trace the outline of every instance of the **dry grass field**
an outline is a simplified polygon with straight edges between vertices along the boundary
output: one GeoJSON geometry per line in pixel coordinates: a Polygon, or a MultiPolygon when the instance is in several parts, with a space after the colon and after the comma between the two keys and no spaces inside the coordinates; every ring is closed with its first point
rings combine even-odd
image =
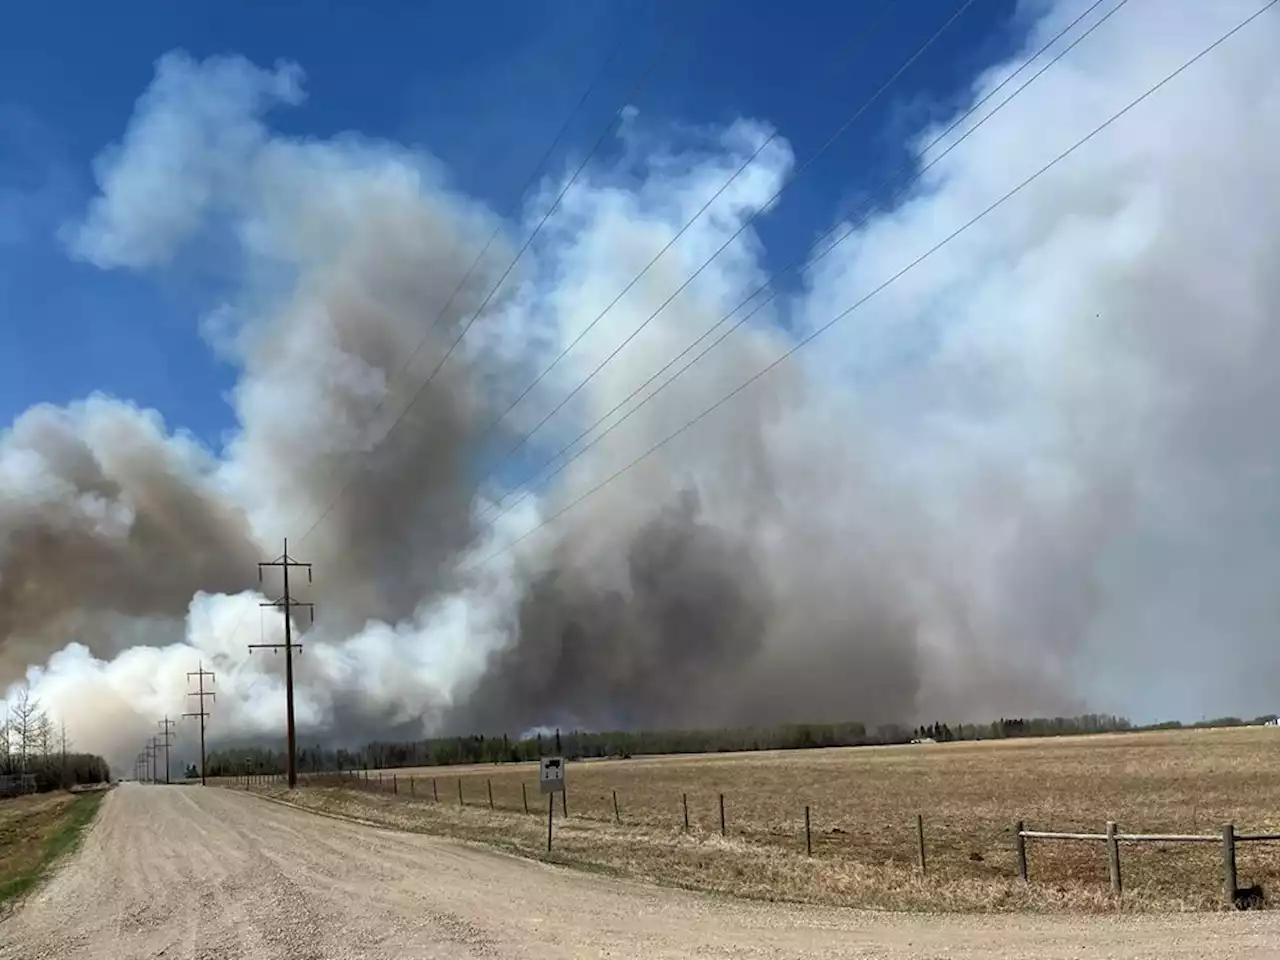
{"type": "MultiPolygon", "coordinates": [[[[1129,833],[1214,833],[1230,821],[1243,833],[1280,832],[1280,730],[1271,727],[988,742],[580,762],[568,767],[568,821],[556,802],[555,859],[653,881],[753,897],[896,909],[979,910],[1043,909],[1112,910],[1105,848],[1101,843],[1029,842],[1030,885],[1018,883],[1011,825],[1022,818],[1029,829],[1101,833],[1107,819],[1129,833]],[[915,814],[924,816],[928,862],[926,877],[917,870],[915,814]],[[804,805],[811,807],[813,856],[805,854],[804,805]],[[725,794],[727,835],[720,836],[718,796],[725,794]],[[682,799],[687,796],[691,830],[685,832],[682,799]],[[613,792],[617,792],[622,823],[614,823],[613,792]]],[[[546,798],[538,794],[535,765],[404,769],[383,775],[382,789],[355,790],[316,778],[290,799],[295,803],[401,827],[493,844],[524,855],[545,856],[546,798]],[[522,782],[532,813],[523,814],[522,782]],[[491,783],[495,810],[488,810],[491,783]]],[[[1148,844],[1123,846],[1124,910],[1220,909],[1224,898],[1218,846],[1148,844]]],[[[1239,884],[1262,883],[1269,893],[1280,894],[1280,843],[1239,846],[1239,884]]]]}

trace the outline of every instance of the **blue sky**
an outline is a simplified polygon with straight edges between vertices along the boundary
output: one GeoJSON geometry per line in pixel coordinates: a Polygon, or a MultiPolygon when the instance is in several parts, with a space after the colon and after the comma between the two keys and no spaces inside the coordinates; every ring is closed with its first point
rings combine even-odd
{"type": "MultiPolygon", "coordinates": [[[[214,446],[233,421],[224,397],[236,373],[214,358],[199,334],[199,318],[220,293],[210,277],[106,271],[71,259],[56,235],[59,225],[80,216],[94,191],[92,159],[120,137],[159,55],[180,47],[197,57],[236,52],[263,66],[289,59],[304,68],[307,98],[301,107],[273,114],[272,125],[287,135],[324,137],[352,130],[425,148],[445,163],[457,187],[504,212],[512,208],[534,165],[612,49],[619,50],[562,143],[557,162],[590,146],[657,49],[666,50],[634,104],[646,117],[694,125],[751,116],[777,126],[802,162],[958,7],[955,0],[780,4],[766,0],[698,0],[694,3],[504,2],[483,3],[269,4],[217,2],[23,5],[10,9],[0,42],[0,417],[6,423],[34,402],[66,403],[97,389],[160,410],[172,426],[187,428],[214,446]]],[[[904,156],[903,137],[955,99],[977,72],[1008,53],[1020,39],[1020,21],[1010,0],[977,0],[901,81],[794,186],[758,226],[774,267],[791,258],[853,196],[871,189],[904,156]]]]}

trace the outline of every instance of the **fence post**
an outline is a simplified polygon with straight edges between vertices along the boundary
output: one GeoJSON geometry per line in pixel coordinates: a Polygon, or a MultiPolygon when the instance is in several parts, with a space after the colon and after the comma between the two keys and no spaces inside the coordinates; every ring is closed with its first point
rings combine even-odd
{"type": "Polygon", "coordinates": [[[726,836],[726,828],[725,805],[724,793],[719,793],[719,804],[720,828],[722,837],[726,836]]]}
{"type": "Polygon", "coordinates": [[[1222,827],[1222,852],[1224,872],[1224,890],[1228,907],[1234,904],[1237,888],[1237,877],[1235,847],[1235,833],[1233,824],[1227,824],[1222,827]]]}
{"type": "Polygon", "coordinates": [[[462,784],[460,776],[457,781],[457,787],[460,806],[465,806],[463,795],[463,791],[462,784]]]}
{"type": "Polygon", "coordinates": [[[433,796],[434,802],[439,803],[437,779],[433,777],[432,780],[432,784],[433,796]]]}
{"type": "Polygon", "coordinates": [[[487,786],[489,806],[492,811],[494,808],[494,804],[492,787],[491,778],[487,782],[487,786]]]}
{"type": "Polygon", "coordinates": [[[526,787],[525,783],[522,780],[521,785],[522,801],[525,813],[528,814],[529,812],[526,787]]]}
{"type": "Polygon", "coordinates": [[[811,834],[810,823],[810,807],[805,804],[804,810],[806,849],[806,856],[812,856],[811,834]]]}
{"type": "Polygon", "coordinates": [[[393,774],[392,782],[393,786],[393,794],[398,795],[398,775],[393,774]]]}
{"type": "Polygon", "coordinates": [[[922,876],[926,874],[926,852],[924,832],[923,818],[922,814],[917,814],[916,821],[916,826],[919,868],[922,876]]]}
{"type": "Polygon", "coordinates": [[[1019,877],[1024,883],[1028,882],[1028,866],[1025,837],[1023,835],[1024,823],[1021,819],[1015,823],[1014,833],[1015,841],[1015,851],[1018,864],[1019,877]]]}
{"type": "Polygon", "coordinates": [[[1109,820],[1106,824],[1106,840],[1108,852],[1110,883],[1111,891],[1114,896],[1120,897],[1122,893],[1122,883],[1119,848],[1118,842],[1116,838],[1117,832],[1117,826],[1115,822],[1109,820]]]}
{"type": "Polygon", "coordinates": [[[409,779],[410,796],[412,797],[416,796],[415,778],[412,775],[409,779]]]}
{"type": "Polygon", "coordinates": [[[689,819],[687,799],[687,793],[682,793],[682,799],[684,818],[684,828],[686,832],[689,830],[689,819]]]}
{"type": "Polygon", "coordinates": [[[612,791],[613,804],[615,815],[615,820],[617,824],[621,823],[616,789],[612,791]]]}

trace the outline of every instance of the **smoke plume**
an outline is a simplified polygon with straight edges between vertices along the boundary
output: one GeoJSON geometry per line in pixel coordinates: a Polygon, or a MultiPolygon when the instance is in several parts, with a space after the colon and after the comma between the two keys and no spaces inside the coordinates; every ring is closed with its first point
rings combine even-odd
{"type": "MultiPolygon", "coordinates": [[[[547,482],[531,468],[615,407],[732,309],[795,251],[767,251],[749,227],[489,479],[499,457],[556,407],[784,184],[795,158],[761,121],[676,130],[628,110],[618,159],[589,163],[496,296],[488,293],[567,181],[551,175],[517,217],[502,218],[450,188],[447,171],[423,152],[354,135],[303,141],[274,132],[270,118],[305,97],[299,67],[165,55],[122,135],[94,167],[100,193],[64,235],[70,254],[102,268],[160,275],[196,258],[222,272],[227,299],[200,322],[211,347],[238,366],[235,434],[216,451],[124,400],[103,396],[24,412],[0,440],[0,683],[26,682],[79,746],[126,764],[159,717],[184,712],[186,673],[201,663],[218,673],[212,739],[278,738],[285,704],[280,659],[245,646],[279,639],[278,580],[259,586],[254,565],[282,548],[314,564],[315,582],[291,585],[319,614],[304,630],[296,706],[304,743],[475,730],[516,733],[533,725],[686,726],[834,719],[898,722],[1098,708],[1144,716],[1271,709],[1280,462],[1264,425],[1280,394],[1271,364],[1280,336],[1280,192],[1270,171],[1280,136],[1279,20],[1266,16],[1014,199],[897,280],[813,344],[624,473],[623,468],[930,248],[1253,9],[1243,2],[1160,4],[1134,1],[936,165],[906,198],[879,212],[692,369],[547,482]],[[656,265],[495,428],[493,422],[765,140],[761,154],[656,265]],[[1239,652],[1230,662],[1206,653],[1224,644],[1239,652]]],[[[1083,7],[1067,0],[1035,5],[1024,51],[975,78],[968,101],[981,99],[1083,7]]],[[[926,148],[949,116],[908,144],[922,166],[947,145],[926,148]]]]}

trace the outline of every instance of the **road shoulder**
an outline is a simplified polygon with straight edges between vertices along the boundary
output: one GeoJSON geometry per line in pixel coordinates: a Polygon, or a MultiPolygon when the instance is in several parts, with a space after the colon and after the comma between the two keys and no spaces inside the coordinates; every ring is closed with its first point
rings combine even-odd
{"type": "Polygon", "coordinates": [[[12,911],[18,902],[33,891],[54,869],[77,849],[96,818],[105,793],[97,791],[73,793],[67,792],[16,798],[0,803],[0,918],[12,911]]]}

